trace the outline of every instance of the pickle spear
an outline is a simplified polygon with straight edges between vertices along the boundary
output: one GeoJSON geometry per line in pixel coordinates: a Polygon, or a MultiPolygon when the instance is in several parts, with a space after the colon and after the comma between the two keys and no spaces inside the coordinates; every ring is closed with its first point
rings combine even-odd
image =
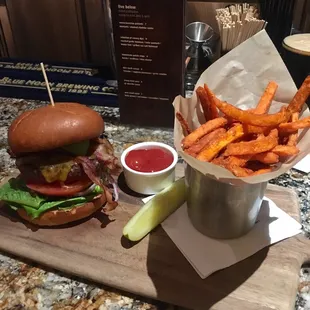
{"type": "Polygon", "coordinates": [[[140,209],[129,221],[125,226],[123,230],[123,235],[128,239],[132,241],[138,241],[145,237],[149,233],[156,227],[160,224],[170,215],[176,210],[185,202],[186,198],[186,191],[185,182],[184,178],[181,178],[168,187],[157,194],[140,209]]]}

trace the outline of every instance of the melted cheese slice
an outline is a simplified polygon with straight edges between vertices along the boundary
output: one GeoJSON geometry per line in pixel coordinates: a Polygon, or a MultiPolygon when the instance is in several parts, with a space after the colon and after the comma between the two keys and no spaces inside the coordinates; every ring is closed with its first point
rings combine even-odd
{"type": "Polygon", "coordinates": [[[69,161],[69,162],[62,163],[54,165],[41,167],[40,170],[44,178],[45,178],[46,182],[51,183],[56,181],[60,181],[62,182],[66,181],[68,175],[74,163],[73,161],[69,161]]]}

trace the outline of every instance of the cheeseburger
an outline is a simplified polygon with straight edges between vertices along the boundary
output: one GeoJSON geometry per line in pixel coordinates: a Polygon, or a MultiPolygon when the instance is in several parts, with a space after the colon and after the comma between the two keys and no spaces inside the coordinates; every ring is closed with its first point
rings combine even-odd
{"type": "Polygon", "coordinates": [[[104,122],[101,116],[93,110],[83,105],[75,103],[56,103],[54,107],[50,105],[25,112],[16,118],[9,127],[8,136],[9,154],[16,159],[16,165],[20,172],[18,177],[9,180],[0,190],[0,199],[19,214],[23,219],[40,226],[50,226],[61,225],[88,217],[101,208],[105,211],[113,210],[117,205],[118,194],[115,179],[120,171],[120,166],[118,160],[114,155],[112,146],[106,138],[99,138],[104,130],[104,122]]]}

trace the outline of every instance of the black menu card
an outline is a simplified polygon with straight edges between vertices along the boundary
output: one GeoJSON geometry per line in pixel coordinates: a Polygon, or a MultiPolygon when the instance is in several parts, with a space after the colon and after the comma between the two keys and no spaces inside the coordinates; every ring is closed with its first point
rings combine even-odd
{"type": "Polygon", "coordinates": [[[184,57],[185,45],[184,33],[185,21],[185,0],[112,0],[111,8],[118,83],[119,95],[120,116],[122,122],[145,126],[156,126],[173,127],[174,113],[172,103],[176,95],[184,95],[184,69],[185,61],[184,57]]]}

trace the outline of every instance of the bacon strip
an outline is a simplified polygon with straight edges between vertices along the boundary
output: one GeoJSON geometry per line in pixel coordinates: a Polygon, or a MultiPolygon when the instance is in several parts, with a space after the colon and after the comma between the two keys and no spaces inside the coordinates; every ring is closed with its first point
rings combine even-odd
{"type": "Polygon", "coordinates": [[[76,159],[77,162],[81,164],[85,173],[91,181],[102,188],[104,186],[99,176],[96,175],[96,168],[92,161],[87,158],[88,157],[82,156],[78,156],[76,159]]]}
{"type": "Polygon", "coordinates": [[[93,145],[94,149],[92,154],[94,154],[100,163],[101,163],[111,171],[109,172],[113,175],[119,175],[122,169],[118,159],[114,154],[113,146],[110,143],[107,139],[97,139],[97,143],[93,145]]]}
{"type": "Polygon", "coordinates": [[[110,211],[116,208],[118,204],[117,202],[113,200],[113,198],[112,194],[109,190],[103,183],[100,177],[96,175],[96,167],[91,160],[87,159],[89,158],[84,156],[80,156],[76,158],[77,162],[81,164],[85,173],[89,178],[92,182],[99,186],[104,190],[107,200],[107,205],[104,209],[107,211],[110,211]]]}

